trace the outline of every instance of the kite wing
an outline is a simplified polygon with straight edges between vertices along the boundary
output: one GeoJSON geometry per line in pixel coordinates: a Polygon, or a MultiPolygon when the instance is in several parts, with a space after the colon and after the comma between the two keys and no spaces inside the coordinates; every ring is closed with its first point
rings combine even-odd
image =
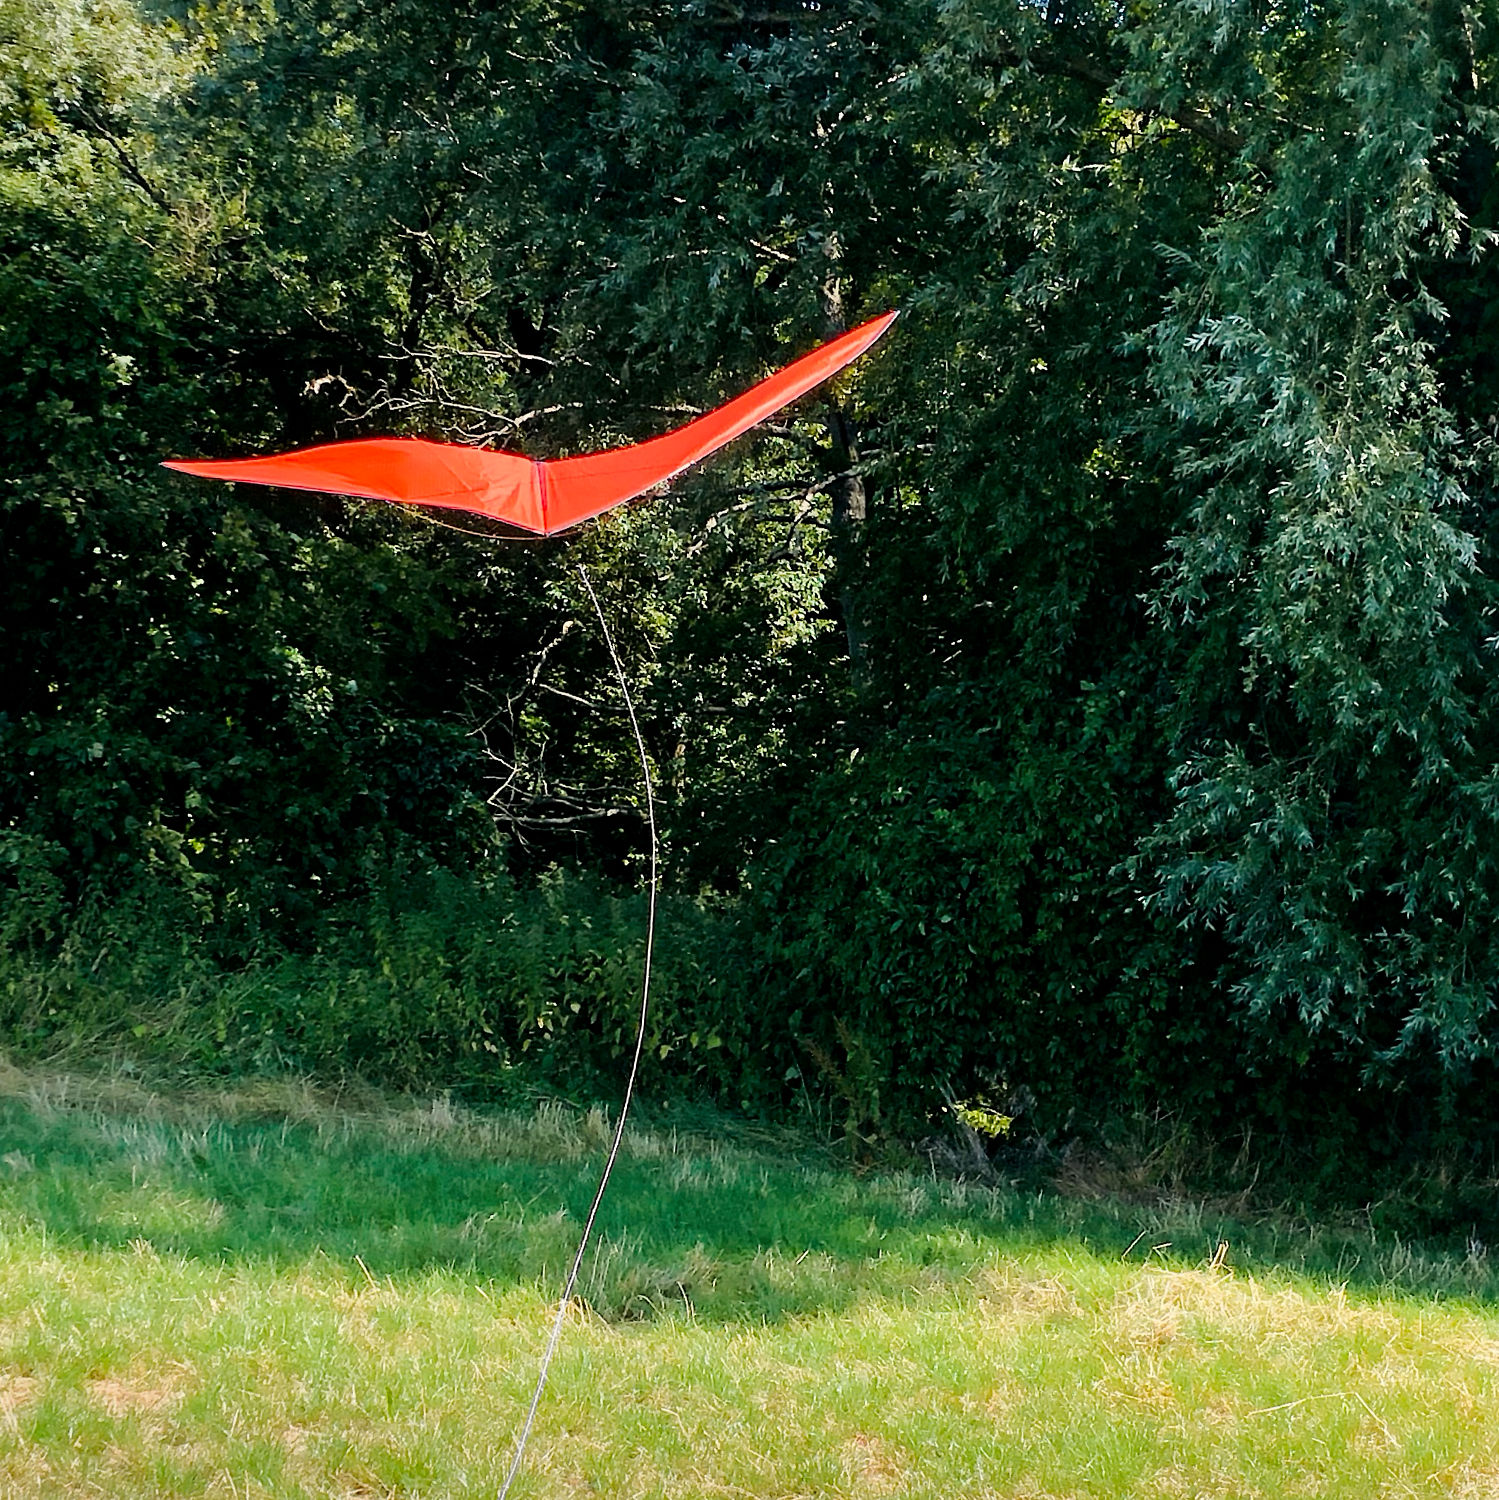
{"type": "Polygon", "coordinates": [[[202,477],[473,511],[541,534],[547,531],[540,502],[539,465],[524,456],[472,447],[405,438],[373,438],[327,444],[280,455],[227,461],[169,461],[163,466],[202,477]]]}
{"type": "Polygon", "coordinates": [[[560,530],[595,516],[666,481],[711,454],[825,380],[870,348],[890,326],[897,314],[888,313],[826,343],[706,415],[664,435],[629,446],[541,464],[548,531],[560,530]]]}
{"type": "Polygon", "coordinates": [[[640,443],[573,458],[541,462],[507,452],[403,438],[356,439],[263,458],[220,461],[169,461],[164,466],[201,477],[332,493],[473,512],[540,535],[550,535],[598,515],[665,482],[723,446],[831,376],[870,348],[897,317],[890,312],[822,345],[719,408],[671,432],[640,443]]]}

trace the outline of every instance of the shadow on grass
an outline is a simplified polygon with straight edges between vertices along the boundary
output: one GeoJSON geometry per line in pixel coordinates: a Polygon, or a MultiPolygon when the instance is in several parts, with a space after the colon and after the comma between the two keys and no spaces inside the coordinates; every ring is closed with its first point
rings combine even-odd
{"type": "MultiPolygon", "coordinates": [[[[309,1123],[284,1119],[165,1118],[0,1097],[0,1226],[42,1231],[53,1245],[107,1251],[145,1243],[163,1256],[295,1268],[316,1261],[346,1267],[350,1281],[454,1273],[496,1288],[533,1284],[556,1296],[597,1183],[607,1139],[603,1120],[551,1111],[530,1120],[459,1117],[444,1107],[380,1119],[330,1113],[309,1123]]],[[[897,1173],[858,1177],[790,1151],[719,1143],[659,1126],[631,1134],[615,1171],[578,1290],[600,1315],[617,1320],[683,1312],[709,1323],[762,1322],[836,1312],[858,1300],[929,1291],[1007,1259],[1145,1260],[1166,1266],[1200,1265],[1226,1244],[1229,1266],[1262,1275],[1280,1272],[1379,1295],[1499,1300],[1499,1278],[1482,1246],[1456,1253],[1338,1227],[1238,1222],[1187,1202],[1165,1209],[984,1188],[897,1173]]]]}

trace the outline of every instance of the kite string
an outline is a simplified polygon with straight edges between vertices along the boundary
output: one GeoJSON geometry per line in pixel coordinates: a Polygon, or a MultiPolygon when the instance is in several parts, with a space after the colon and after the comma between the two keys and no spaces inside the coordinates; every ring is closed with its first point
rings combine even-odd
{"type": "Polygon", "coordinates": [[[650,837],[650,870],[648,913],[638,1034],[622,1105],[606,1162],[554,1319],[535,1388],[508,1472],[497,1500],[505,1500],[519,1469],[590,1236],[620,1147],[642,1053],[645,1033],[655,929],[658,879],[658,846],[651,777],[645,746],[621,661],[615,648],[604,611],[597,598],[586,568],[580,562],[577,569],[597,616],[624,701],[641,764],[650,837]]]}
{"type": "Polygon", "coordinates": [[[530,543],[535,541],[536,537],[531,535],[521,536],[511,536],[463,527],[450,522],[440,520],[429,514],[423,513],[424,518],[429,524],[453,531],[459,534],[495,543],[530,543]]]}

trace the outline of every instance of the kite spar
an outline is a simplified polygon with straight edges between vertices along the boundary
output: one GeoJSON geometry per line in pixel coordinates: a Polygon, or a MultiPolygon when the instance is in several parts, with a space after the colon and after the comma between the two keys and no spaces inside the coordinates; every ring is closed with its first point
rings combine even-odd
{"type": "MultiPolygon", "coordinates": [[[[709,413],[663,435],[635,444],[559,460],[537,461],[518,454],[410,438],[354,439],[261,458],[217,461],[171,460],[163,466],[200,477],[329,493],[473,513],[541,537],[555,535],[652,490],[718,450],[836,373],[871,347],[898,316],[891,311],[825,343],[709,413]]],[[[625,1093],[608,1156],[556,1313],[537,1382],[498,1500],[504,1500],[518,1472],[593,1225],[618,1153],[638,1071],[647,1016],[657,896],[657,844],[649,763],[624,673],[587,571],[578,565],[614,666],[641,761],[651,839],[651,874],[639,1031],[625,1093]]]]}

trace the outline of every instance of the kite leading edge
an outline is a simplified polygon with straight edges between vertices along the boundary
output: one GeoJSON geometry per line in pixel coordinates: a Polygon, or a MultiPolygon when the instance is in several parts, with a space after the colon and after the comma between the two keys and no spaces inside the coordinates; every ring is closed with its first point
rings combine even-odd
{"type": "Polygon", "coordinates": [[[898,314],[891,311],[825,343],[709,413],[663,435],[639,443],[560,460],[539,461],[509,452],[410,438],[367,438],[322,445],[280,455],[225,461],[169,461],[163,466],[200,477],[315,491],[471,512],[546,537],[592,518],[675,477],[828,378],[865,352],[886,332],[898,314]]]}

